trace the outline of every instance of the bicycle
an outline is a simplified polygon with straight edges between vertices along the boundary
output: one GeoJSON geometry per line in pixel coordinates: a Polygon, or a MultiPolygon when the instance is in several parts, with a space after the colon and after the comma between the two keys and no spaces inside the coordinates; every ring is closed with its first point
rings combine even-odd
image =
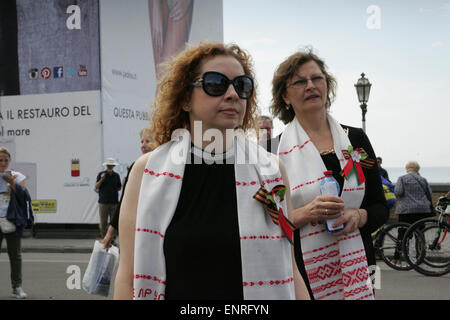
{"type": "Polygon", "coordinates": [[[440,197],[437,202],[436,207],[436,211],[440,213],[438,218],[426,218],[418,221],[411,225],[405,233],[402,244],[402,250],[406,260],[415,271],[428,276],[441,276],[450,272],[450,236],[446,236],[450,227],[450,221],[449,214],[446,210],[450,200],[444,197],[440,197]]]}
{"type": "Polygon", "coordinates": [[[402,242],[398,239],[399,235],[406,232],[410,225],[408,223],[400,222],[389,224],[385,224],[372,234],[374,248],[375,250],[375,254],[379,256],[388,266],[396,270],[403,271],[411,270],[412,266],[406,262],[402,252],[401,247],[402,242]]]}

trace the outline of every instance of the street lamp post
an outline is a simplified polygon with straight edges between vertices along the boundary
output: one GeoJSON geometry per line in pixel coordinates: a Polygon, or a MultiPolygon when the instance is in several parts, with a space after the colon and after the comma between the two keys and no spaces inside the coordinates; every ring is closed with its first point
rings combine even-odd
{"type": "Polygon", "coordinates": [[[362,125],[364,132],[366,132],[365,119],[365,115],[367,112],[367,103],[369,98],[371,86],[371,84],[367,78],[365,78],[365,74],[363,73],[362,73],[360,78],[355,85],[362,112],[362,125]]]}

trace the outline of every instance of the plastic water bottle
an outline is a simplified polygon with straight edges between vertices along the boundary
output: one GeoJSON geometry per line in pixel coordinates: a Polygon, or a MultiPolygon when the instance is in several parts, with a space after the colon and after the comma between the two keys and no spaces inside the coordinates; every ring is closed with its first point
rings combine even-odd
{"type": "MultiPolygon", "coordinates": [[[[339,184],[333,176],[331,170],[324,172],[325,177],[322,181],[320,185],[320,189],[321,195],[325,195],[334,196],[338,197],[340,192],[340,188],[339,184]]],[[[327,219],[325,225],[328,232],[329,233],[334,233],[339,231],[343,229],[344,225],[342,224],[334,229],[332,226],[339,218],[340,217],[333,219],[327,219]]]]}

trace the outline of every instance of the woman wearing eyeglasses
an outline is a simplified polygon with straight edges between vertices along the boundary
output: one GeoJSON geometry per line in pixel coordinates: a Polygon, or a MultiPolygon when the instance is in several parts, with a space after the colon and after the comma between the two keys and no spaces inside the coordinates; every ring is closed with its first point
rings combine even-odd
{"type": "Polygon", "coordinates": [[[336,87],[336,79],[327,72],[325,62],[309,50],[296,52],[280,64],[273,78],[273,96],[272,113],[287,125],[279,140],[278,154],[285,165],[290,184],[293,209],[293,222],[297,229],[294,234],[296,263],[306,282],[311,298],[316,299],[373,299],[373,291],[369,275],[369,266],[375,265],[375,257],[370,234],[385,223],[389,214],[384,196],[373,149],[369,140],[363,130],[338,123],[328,112],[335,95],[336,87]],[[340,191],[339,196],[322,195],[320,186],[325,177],[324,172],[332,169],[334,178],[338,181],[340,191]],[[325,221],[331,219],[337,219],[332,227],[343,225],[343,229],[334,233],[326,230],[325,221]]]}
{"type": "Polygon", "coordinates": [[[155,103],[151,127],[156,149],[138,159],[133,167],[122,204],[119,225],[120,230],[121,256],[115,287],[115,299],[165,299],[169,300],[190,299],[200,300],[219,299],[289,299],[309,297],[296,265],[289,240],[293,230],[288,221],[289,192],[284,193],[287,182],[277,161],[258,145],[247,140],[242,132],[254,127],[256,100],[250,57],[236,45],[229,45],[204,43],[183,51],[169,62],[167,71],[160,84],[155,103]],[[270,216],[262,202],[273,209],[270,216]],[[274,202],[270,202],[267,192],[271,194],[274,202]]]}

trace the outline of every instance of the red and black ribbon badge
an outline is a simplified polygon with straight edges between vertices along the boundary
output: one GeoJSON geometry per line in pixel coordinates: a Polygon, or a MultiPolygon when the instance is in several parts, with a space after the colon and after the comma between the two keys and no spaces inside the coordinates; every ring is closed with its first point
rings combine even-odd
{"type": "Polygon", "coordinates": [[[269,193],[263,186],[258,190],[253,197],[256,200],[260,202],[264,205],[265,210],[270,216],[272,220],[276,225],[280,225],[282,231],[292,246],[293,244],[293,234],[295,227],[285,216],[282,208],[278,206],[277,201],[280,202],[284,201],[285,191],[286,193],[286,187],[283,185],[276,185],[269,193]]]}
{"type": "Polygon", "coordinates": [[[365,177],[362,170],[362,167],[366,168],[370,168],[374,166],[375,161],[369,158],[367,154],[363,148],[357,148],[353,149],[353,147],[349,145],[348,150],[342,150],[342,154],[347,161],[347,163],[341,172],[341,175],[347,179],[348,179],[351,174],[354,173],[356,174],[358,185],[360,185],[366,181],[365,177]]]}

